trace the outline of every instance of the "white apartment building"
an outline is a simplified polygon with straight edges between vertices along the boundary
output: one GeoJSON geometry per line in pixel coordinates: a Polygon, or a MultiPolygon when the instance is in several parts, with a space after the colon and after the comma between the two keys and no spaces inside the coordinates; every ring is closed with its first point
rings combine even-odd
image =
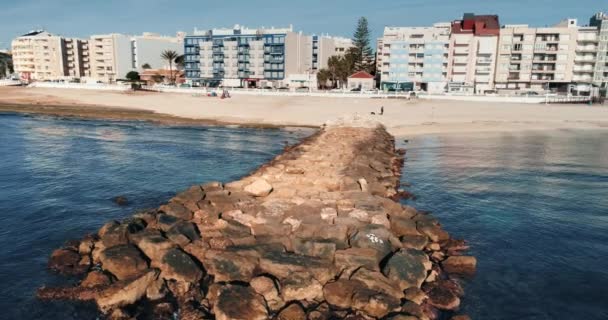
{"type": "Polygon", "coordinates": [[[381,76],[381,89],[386,90],[423,90],[431,92],[444,92],[448,81],[448,69],[451,23],[438,23],[430,27],[386,27],[382,38],[377,41],[382,46],[378,48],[377,60],[378,70],[381,76]]]}
{"type": "Polygon", "coordinates": [[[600,12],[591,17],[590,22],[590,26],[595,27],[598,34],[597,43],[596,62],[595,66],[593,83],[598,86],[606,88],[608,84],[608,14],[600,12]]]}
{"type": "Polygon", "coordinates": [[[477,15],[466,13],[462,20],[457,20],[452,23],[450,41],[448,71],[448,79],[449,81],[448,90],[450,92],[482,93],[494,89],[495,66],[496,62],[498,39],[500,31],[498,16],[494,15],[477,15]]]}
{"type": "Polygon", "coordinates": [[[577,45],[578,29],[575,19],[570,19],[554,27],[544,28],[532,28],[527,25],[507,25],[500,30],[500,38],[498,50],[498,58],[495,81],[497,90],[531,90],[540,91],[549,89],[566,92],[569,84],[573,81],[573,71],[577,45]]]}
{"type": "Polygon", "coordinates": [[[573,91],[579,94],[588,94],[592,91],[592,87],[594,80],[594,76],[597,58],[598,48],[598,37],[597,28],[593,27],[578,27],[577,42],[575,50],[575,54],[572,81],[573,83],[570,91],[573,91]]]}
{"type": "Polygon", "coordinates": [[[122,34],[108,34],[104,35],[92,35],[89,42],[90,49],[91,69],[91,77],[96,80],[103,82],[113,82],[119,79],[123,79],[128,72],[134,70],[133,51],[132,43],[130,37],[122,34]]]}
{"type": "Polygon", "coordinates": [[[13,60],[15,72],[19,74],[21,78],[27,81],[32,80],[63,80],[75,77],[84,77],[88,75],[88,67],[84,60],[84,55],[87,49],[86,41],[75,39],[66,39],[41,30],[39,31],[33,31],[17,38],[12,41],[13,60]]]}
{"type": "Polygon", "coordinates": [[[63,55],[65,70],[65,76],[75,79],[78,78],[86,78],[90,77],[89,41],[75,38],[64,38],[62,42],[63,45],[62,49],[64,54],[63,55]]]}
{"type": "Polygon", "coordinates": [[[145,33],[141,36],[132,36],[113,33],[115,34],[97,35],[93,35],[89,41],[91,61],[91,77],[99,81],[106,82],[112,82],[120,79],[124,79],[127,73],[131,71],[142,71],[143,64],[148,64],[154,69],[162,69],[168,67],[168,63],[161,58],[162,51],[171,50],[176,51],[179,55],[183,54],[183,43],[181,39],[176,37],[166,37],[150,33],[145,33]]]}

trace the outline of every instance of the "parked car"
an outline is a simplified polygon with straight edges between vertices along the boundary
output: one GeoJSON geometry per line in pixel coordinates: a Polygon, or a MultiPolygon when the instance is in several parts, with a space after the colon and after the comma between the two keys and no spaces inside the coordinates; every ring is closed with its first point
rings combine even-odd
{"type": "Polygon", "coordinates": [[[349,91],[353,92],[361,92],[361,88],[354,88],[349,91]]]}
{"type": "Polygon", "coordinates": [[[538,96],[539,94],[538,92],[532,91],[522,91],[524,92],[520,92],[517,94],[524,96],[538,96]]]}

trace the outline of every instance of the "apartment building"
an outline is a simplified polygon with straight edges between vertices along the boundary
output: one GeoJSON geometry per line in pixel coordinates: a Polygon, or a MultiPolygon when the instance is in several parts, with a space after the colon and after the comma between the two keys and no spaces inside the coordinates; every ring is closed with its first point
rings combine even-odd
{"type": "Polygon", "coordinates": [[[608,14],[600,12],[590,18],[589,26],[596,28],[597,36],[597,43],[596,62],[594,71],[593,84],[602,88],[606,88],[608,84],[608,14]]]}
{"type": "Polygon", "coordinates": [[[382,45],[378,50],[377,60],[378,70],[380,74],[381,88],[385,90],[423,90],[431,92],[444,92],[448,81],[448,69],[451,23],[438,23],[430,27],[386,27],[382,38],[377,42],[382,45]]]}
{"type": "Polygon", "coordinates": [[[573,69],[572,84],[569,92],[581,95],[587,95],[592,92],[592,88],[594,81],[594,77],[598,55],[598,35],[597,28],[593,27],[579,27],[576,42],[574,64],[573,69]]]}
{"type": "Polygon", "coordinates": [[[532,28],[527,25],[507,25],[500,30],[500,38],[498,50],[498,58],[495,81],[497,90],[556,90],[562,92],[568,91],[568,86],[573,80],[573,71],[577,45],[578,27],[575,19],[570,19],[554,27],[542,28],[532,28]]]}
{"type": "Polygon", "coordinates": [[[119,79],[123,79],[128,72],[134,70],[133,51],[132,43],[130,37],[122,34],[108,34],[104,35],[92,35],[89,42],[90,48],[91,70],[91,77],[102,82],[113,82],[119,79]]]}
{"type": "Polygon", "coordinates": [[[62,44],[64,71],[65,76],[75,79],[78,78],[85,78],[90,77],[90,68],[89,45],[89,41],[75,38],[62,38],[62,44]]]}
{"type": "Polygon", "coordinates": [[[500,31],[499,19],[497,15],[475,15],[471,13],[465,13],[462,20],[453,21],[451,25],[451,32],[449,49],[448,76],[448,92],[482,93],[494,89],[494,75],[497,53],[497,48],[500,31]]]}
{"type": "Polygon", "coordinates": [[[63,80],[74,78],[86,77],[89,73],[89,67],[86,60],[88,45],[86,40],[60,37],[39,29],[16,38],[12,42],[13,61],[15,72],[19,74],[22,79],[27,80],[63,80]]]}
{"type": "Polygon", "coordinates": [[[184,44],[186,77],[189,83],[206,86],[215,86],[219,85],[251,87],[316,86],[316,79],[315,72],[322,68],[327,67],[327,61],[332,55],[345,53],[348,48],[352,46],[352,42],[348,39],[326,36],[306,35],[301,32],[294,32],[292,26],[285,28],[263,28],[255,29],[247,28],[237,25],[232,28],[216,29],[205,31],[195,30],[194,34],[186,37],[184,44]]]}
{"type": "Polygon", "coordinates": [[[119,79],[124,79],[127,73],[131,71],[142,71],[143,64],[148,64],[151,68],[158,69],[168,68],[168,64],[161,57],[163,51],[167,50],[171,50],[175,51],[179,54],[183,54],[183,41],[178,37],[166,37],[150,33],[145,33],[140,36],[132,36],[114,33],[113,34],[97,35],[92,35],[89,41],[91,65],[91,77],[96,80],[104,82],[113,82],[119,79]]]}
{"type": "Polygon", "coordinates": [[[312,70],[316,72],[317,71],[328,67],[328,61],[331,56],[343,56],[353,45],[352,39],[341,37],[335,37],[327,35],[322,35],[320,36],[314,35],[308,37],[312,42],[312,55],[309,57],[312,61],[312,70]]]}

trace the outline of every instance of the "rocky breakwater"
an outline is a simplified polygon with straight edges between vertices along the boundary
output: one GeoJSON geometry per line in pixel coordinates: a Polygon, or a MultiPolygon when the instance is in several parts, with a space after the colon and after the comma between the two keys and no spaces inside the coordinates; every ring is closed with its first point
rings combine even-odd
{"type": "Polygon", "coordinates": [[[53,252],[48,266],[62,273],[83,275],[80,285],[60,288],[41,287],[36,294],[42,299],[69,299],[94,301],[104,314],[113,319],[173,319],[176,314],[179,319],[433,319],[453,313],[459,306],[462,289],[454,275],[474,273],[475,258],[459,255],[466,247],[462,241],[452,240],[433,217],[397,202],[404,150],[395,150],[394,139],[383,128],[376,125],[357,126],[343,124],[325,127],[299,144],[292,147],[242,180],[225,184],[213,182],[191,187],[157,209],[138,213],[123,222],[109,222],[96,233],[53,252]]]}

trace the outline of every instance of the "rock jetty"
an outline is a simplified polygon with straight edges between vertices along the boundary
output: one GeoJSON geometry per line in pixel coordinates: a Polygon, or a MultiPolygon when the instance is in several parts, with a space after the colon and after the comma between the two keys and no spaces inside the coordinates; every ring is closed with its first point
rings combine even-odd
{"type": "Polygon", "coordinates": [[[451,315],[459,306],[463,292],[456,275],[474,273],[476,259],[460,255],[467,247],[464,242],[451,239],[432,216],[396,202],[402,193],[398,190],[405,151],[395,149],[394,139],[379,125],[354,126],[348,123],[327,125],[298,145],[287,147],[284,152],[242,180],[228,183],[212,182],[190,187],[157,209],[137,213],[127,220],[108,222],[98,232],[52,252],[49,268],[65,274],[81,276],[80,285],[58,288],[41,287],[36,294],[42,299],[68,299],[94,302],[108,319],[216,319],[220,320],[305,319],[434,319],[451,315]]]}

